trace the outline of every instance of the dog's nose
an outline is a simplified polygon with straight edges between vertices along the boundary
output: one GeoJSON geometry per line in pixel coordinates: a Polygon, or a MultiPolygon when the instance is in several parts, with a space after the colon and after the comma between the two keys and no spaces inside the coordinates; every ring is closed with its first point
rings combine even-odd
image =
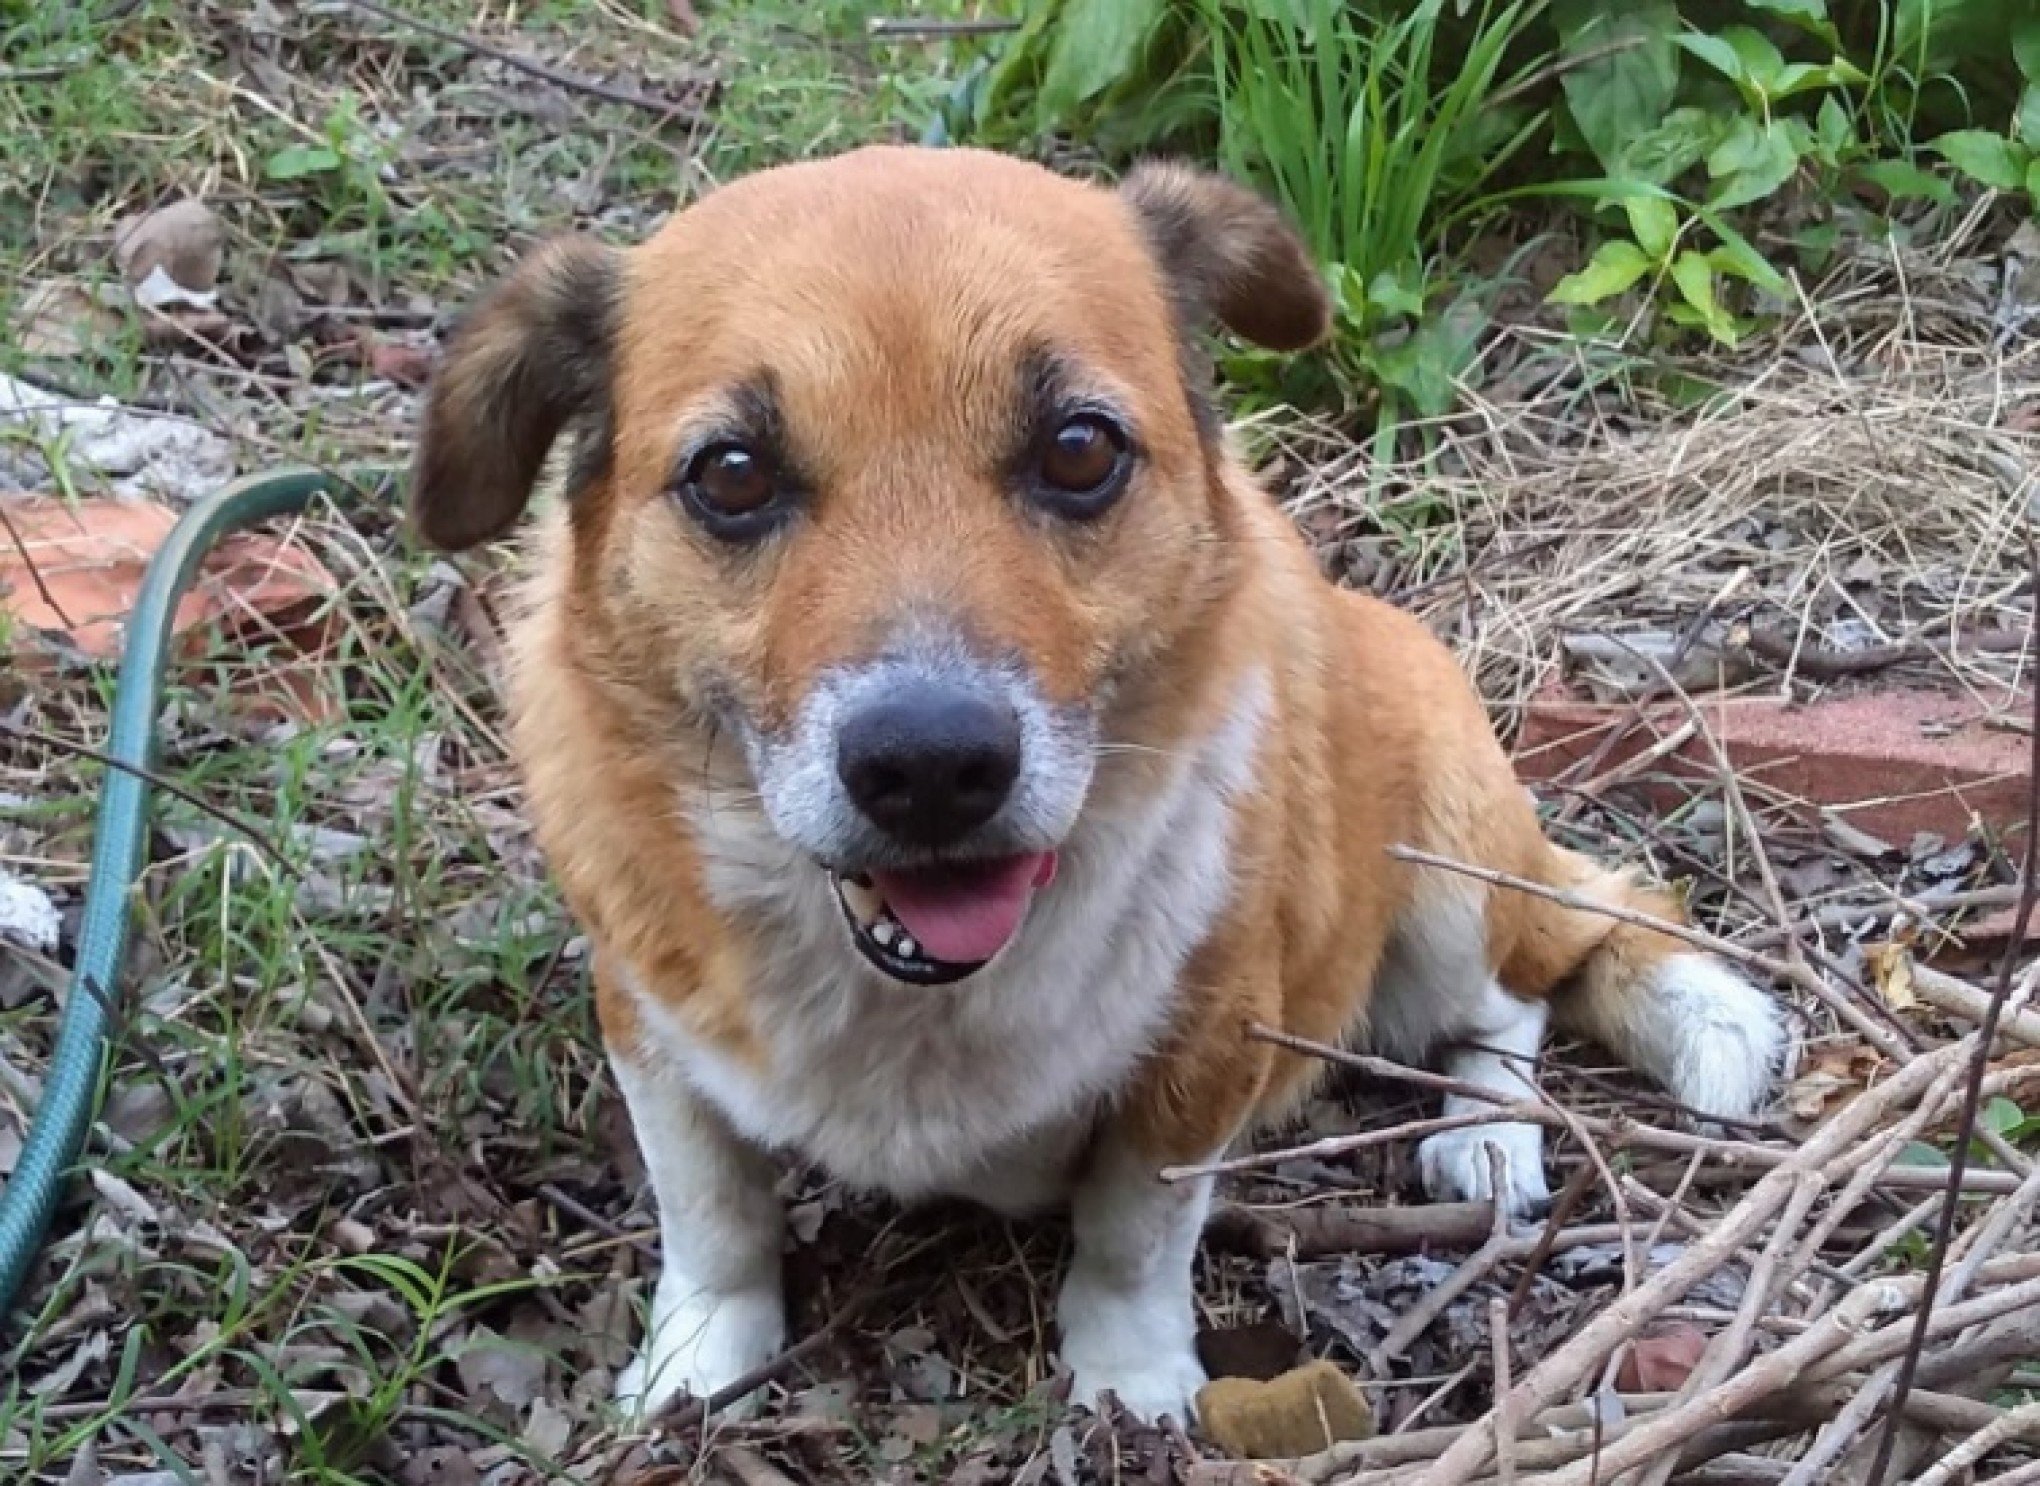
{"type": "Polygon", "coordinates": [[[931,846],[951,843],[992,818],[1007,799],[1021,767],[1021,730],[1012,707],[951,686],[922,682],[908,684],[855,712],[838,731],[838,773],[855,804],[876,826],[900,840],[931,846]]]}

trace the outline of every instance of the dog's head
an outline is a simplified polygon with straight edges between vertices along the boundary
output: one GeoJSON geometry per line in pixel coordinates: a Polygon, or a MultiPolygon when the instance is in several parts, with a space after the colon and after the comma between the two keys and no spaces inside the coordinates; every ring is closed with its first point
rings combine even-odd
{"type": "Polygon", "coordinates": [[[535,253],[473,313],[454,340],[430,396],[410,491],[414,522],[428,542],[458,548],[501,534],[521,512],[557,435],[580,429],[566,491],[576,621],[598,629],[602,670],[637,695],[739,739],[772,828],[833,874],[864,955],[898,979],[932,984],[971,972],[1005,945],[1079,815],[1113,710],[1228,590],[1241,536],[1194,347],[1208,319],[1272,349],[1303,348],[1325,333],[1329,306],[1307,253],[1275,208],[1235,185],[1179,166],[1146,166],[1113,192],[977,151],[870,150],[762,173],[714,192],[627,253],[567,240],[535,253]]]}

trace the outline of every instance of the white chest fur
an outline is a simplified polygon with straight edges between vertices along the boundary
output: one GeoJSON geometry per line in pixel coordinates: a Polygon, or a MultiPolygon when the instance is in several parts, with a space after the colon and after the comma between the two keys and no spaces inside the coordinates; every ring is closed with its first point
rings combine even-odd
{"type": "Polygon", "coordinates": [[[845,1181],[908,1198],[944,1193],[967,1196],[1018,1212],[1053,1200],[1095,1118],[1164,1029],[1182,964],[1208,932],[1227,897],[1231,800],[1249,781],[1269,698],[1264,676],[1245,683],[1222,724],[1162,772],[1162,783],[1137,801],[1087,810],[1062,853],[1059,877],[1036,901],[1015,942],[987,969],[952,989],[918,989],[896,984],[867,967],[850,944],[828,881],[814,863],[785,845],[754,812],[698,805],[692,809],[713,898],[724,911],[749,918],[765,946],[749,1002],[768,1064],[763,1071],[731,1061],[688,1033],[682,1018],[645,997],[649,1031],[695,1086],[751,1140],[812,1159],[845,1181]]]}

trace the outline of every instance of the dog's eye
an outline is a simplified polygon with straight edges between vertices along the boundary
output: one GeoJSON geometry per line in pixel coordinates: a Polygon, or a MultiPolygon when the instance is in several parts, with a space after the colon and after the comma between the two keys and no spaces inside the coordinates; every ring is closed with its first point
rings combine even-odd
{"type": "Polygon", "coordinates": [[[712,533],[733,540],[758,534],[769,519],[780,491],[776,472],[765,455],[739,442],[722,442],[705,447],[691,458],[680,480],[679,493],[712,533]]]}
{"type": "Polygon", "coordinates": [[[1038,477],[1044,493],[1060,508],[1072,515],[1090,515],[1103,510],[1123,487],[1128,464],[1128,440],[1123,430],[1110,420],[1095,414],[1079,414],[1064,421],[1049,437],[1039,456],[1038,477]]]}

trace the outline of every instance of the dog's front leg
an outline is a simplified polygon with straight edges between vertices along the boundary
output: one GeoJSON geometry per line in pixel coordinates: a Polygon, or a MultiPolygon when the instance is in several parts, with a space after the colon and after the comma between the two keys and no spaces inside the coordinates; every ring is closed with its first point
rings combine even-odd
{"type": "Polygon", "coordinates": [[[1072,1196],[1074,1255],[1057,1306],[1064,1363],[1072,1373],[1074,1401],[1093,1408],[1108,1389],[1126,1409],[1150,1421],[1167,1414],[1181,1423],[1191,1422],[1193,1397],[1206,1379],[1195,1349],[1194,1256],[1211,1200],[1211,1177],[1164,1182],[1157,1173],[1165,1161],[1141,1149],[1129,1130],[1117,1124],[1105,1129],[1072,1196]]]}
{"type": "Polygon", "coordinates": [[[649,1412],[683,1390],[703,1399],[775,1356],[784,1341],[784,1314],[780,1274],[783,1216],[770,1159],[735,1135],[721,1115],[699,1098],[675,1070],[612,1051],[612,1062],[634,1126],[657,1205],[662,1241],[662,1263],[644,1346],[616,1383],[619,1402],[649,1412]]]}

